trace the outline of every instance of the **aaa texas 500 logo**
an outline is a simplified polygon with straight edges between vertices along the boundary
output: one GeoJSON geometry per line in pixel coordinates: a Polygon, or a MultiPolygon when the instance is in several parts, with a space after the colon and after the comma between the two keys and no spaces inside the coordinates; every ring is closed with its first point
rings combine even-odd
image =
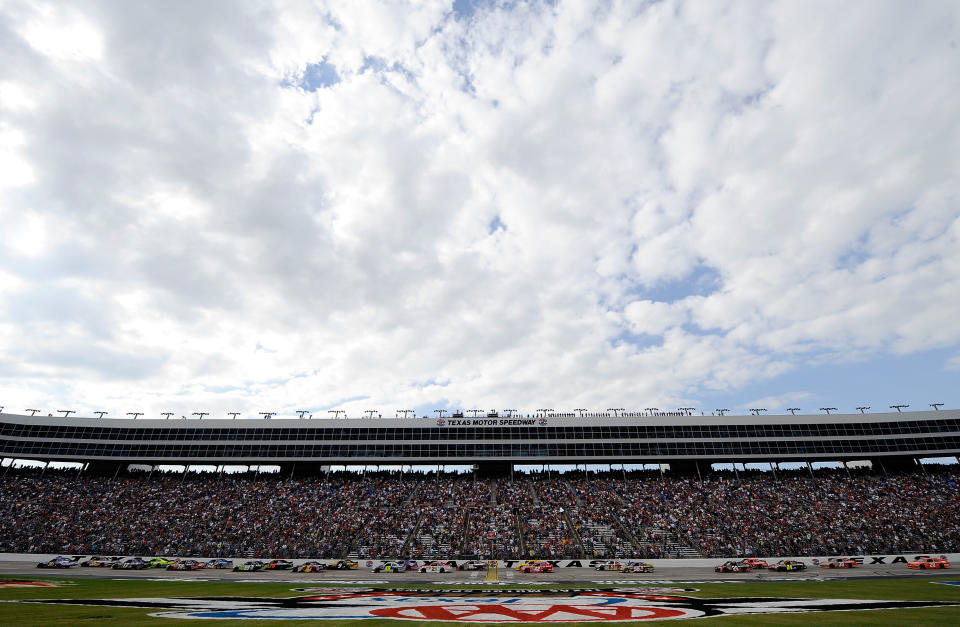
{"type": "Polygon", "coordinates": [[[240,597],[40,600],[26,602],[151,608],[151,616],[193,619],[245,619],[338,620],[380,618],[425,621],[450,621],[472,623],[524,623],[671,620],[712,616],[887,609],[956,605],[960,602],[855,600],[847,599],[743,598],[704,599],[636,591],[540,591],[527,593],[487,594],[482,591],[435,592],[334,590],[325,593],[285,599],[240,597]]]}

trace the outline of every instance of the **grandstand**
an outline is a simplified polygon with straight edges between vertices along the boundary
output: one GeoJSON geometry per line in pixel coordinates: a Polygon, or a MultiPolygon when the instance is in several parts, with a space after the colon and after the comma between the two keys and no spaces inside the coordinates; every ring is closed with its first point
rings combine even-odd
{"type": "Polygon", "coordinates": [[[682,472],[698,472],[716,462],[848,461],[868,459],[878,466],[894,469],[914,466],[917,458],[955,456],[960,450],[960,410],[901,413],[755,416],[627,416],[552,414],[502,417],[493,412],[484,417],[471,418],[456,414],[449,418],[306,420],[139,420],[0,415],[0,455],[6,458],[82,462],[98,473],[109,472],[122,464],[245,465],[279,465],[284,473],[316,474],[334,464],[361,465],[394,464],[476,464],[483,474],[500,475],[516,464],[612,464],[665,463],[682,472]]]}
{"type": "Polygon", "coordinates": [[[5,468],[0,479],[0,514],[7,523],[0,532],[0,551],[33,553],[376,558],[652,558],[850,554],[960,551],[960,475],[955,466],[936,468],[916,464],[918,458],[954,456],[960,451],[960,411],[812,416],[543,416],[384,420],[130,420],[0,415],[0,453],[7,459],[82,463],[80,469],[5,468]],[[279,474],[165,473],[155,467],[167,465],[280,465],[279,474]],[[332,465],[362,466],[433,465],[437,472],[329,472],[332,465]],[[713,472],[715,462],[768,462],[772,472],[713,472]],[[809,462],[871,460],[869,468],[814,471],[809,462]],[[608,467],[604,472],[550,472],[551,467],[579,464],[608,467]],[[473,464],[477,472],[462,474],[440,472],[443,465],[473,464]],[[540,464],[546,471],[527,475],[512,472],[515,464],[540,464]],[[627,470],[627,464],[662,463],[656,471],[627,470]],[[808,462],[803,470],[784,470],[777,462],[808,462]]]}

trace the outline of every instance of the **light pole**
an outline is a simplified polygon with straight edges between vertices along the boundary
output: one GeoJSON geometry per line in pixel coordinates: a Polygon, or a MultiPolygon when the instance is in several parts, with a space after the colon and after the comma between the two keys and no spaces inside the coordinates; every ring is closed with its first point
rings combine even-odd
{"type": "Polygon", "coordinates": [[[40,412],[40,410],[36,409],[26,409],[23,411],[28,412],[32,412],[31,415],[31,416],[35,416],[35,414],[40,412]]]}
{"type": "Polygon", "coordinates": [[[648,407],[643,409],[645,410],[643,411],[651,413],[649,414],[653,416],[653,413],[659,411],[659,408],[653,407],[648,407]]]}
{"type": "Polygon", "coordinates": [[[579,409],[575,409],[574,411],[579,413],[578,417],[583,417],[583,412],[585,412],[588,410],[584,408],[577,408],[579,409]]]}
{"type": "Polygon", "coordinates": [[[97,417],[102,419],[104,415],[108,414],[110,412],[104,411],[96,411],[92,413],[99,415],[97,417]]]}
{"type": "Polygon", "coordinates": [[[372,418],[375,413],[378,417],[382,417],[381,416],[377,410],[365,410],[366,417],[368,418],[372,418]]]}
{"type": "Polygon", "coordinates": [[[790,411],[792,415],[795,415],[795,412],[801,410],[801,408],[797,407],[791,407],[786,409],[788,410],[786,411],[790,411]]]}
{"type": "Polygon", "coordinates": [[[346,411],[344,410],[328,410],[327,414],[328,413],[333,413],[335,420],[341,414],[343,414],[345,419],[346,417],[346,411]]]}
{"type": "Polygon", "coordinates": [[[542,408],[537,410],[537,412],[545,417],[546,416],[548,412],[552,412],[555,410],[551,408],[542,408]]]}
{"type": "Polygon", "coordinates": [[[484,410],[476,409],[472,409],[470,410],[466,410],[465,413],[472,414],[472,417],[476,418],[478,414],[482,412],[484,410]]]}
{"type": "Polygon", "coordinates": [[[825,411],[827,415],[830,415],[830,411],[837,411],[837,408],[833,407],[822,407],[818,409],[821,411],[825,411]]]}
{"type": "Polygon", "coordinates": [[[945,404],[943,403],[932,403],[928,405],[932,407],[936,410],[934,411],[939,411],[939,407],[941,407],[945,404]]]}
{"type": "Polygon", "coordinates": [[[277,414],[277,412],[259,412],[259,416],[260,415],[264,416],[264,419],[271,419],[272,417],[273,416],[277,414]]]}
{"type": "Polygon", "coordinates": [[[133,420],[136,420],[137,417],[140,416],[144,415],[143,412],[127,412],[126,415],[131,416],[133,416],[133,420]]]}
{"type": "Polygon", "coordinates": [[[193,412],[192,415],[197,416],[199,420],[202,420],[203,416],[209,415],[209,412],[193,412]]]}
{"type": "Polygon", "coordinates": [[[399,414],[403,414],[405,418],[409,417],[410,414],[414,413],[414,410],[410,409],[405,409],[407,410],[396,410],[398,415],[399,414]]]}
{"type": "Polygon", "coordinates": [[[513,413],[519,411],[516,409],[504,409],[503,411],[507,413],[507,417],[512,417],[513,413]]]}
{"type": "Polygon", "coordinates": [[[607,408],[607,411],[611,411],[614,412],[615,417],[619,416],[618,412],[624,411],[624,408],[607,408]]]}
{"type": "Polygon", "coordinates": [[[728,412],[731,410],[729,409],[723,408],[725,409],[715,409],[716,413],[717,413],[721,416],[724,416],[726,412],[728,412]]]}
{"type": "Polygon", "coordinates": [[[872,408],[869,406],[859,406],[855,408],[858,410],[863,414],[865,413],[865,410],[868,410],[872,408]]]}
{"type": "Polygon", "coordinates": [[[765,412],[769,411],[765,408],[751,408],[750,411],[755,413],[753,414],[759,416],[760,412],[765,412]]]}
{"type": "Polygon", "coordinates": [[[73,410],[57,410],[57,413],[62,413],[64,414],[63,418],[68,418],[71,413],[77,413],[73,410]]]}
{"type": "Polygon", "coordinates": [[[303,419],[305,415],[309,414],[309,410],[298,410],[294,413],[296,413],[299,415],[299,419],[303,419]]]}
{"type": "Polygon", "coordinates": [[[689,414],[692,414],[692,412],[695,412],[696,408],[694,407],[681,407],[676,410],[680,412],[685,412],[689,414]]]}
{"type": "Polygon", "coordinates": [[[909,407],[909,405],[907,404],[900,404],[896,405],[892,405],[888,407],[891,408],[897,409],[898,413],[901,413],[901,410],[909,407]]]}
{"type": "Polygon", "coordinates": [[[236,418],[240,413],[241,412],[227,412],[227,415],[231,416],[233,420],[234,419],[235,421],[236,418]]]}
{"type": "Polygon", "coordinates": [[[433,413],[437,413],[439,414],[439,418],[442,419],[444,414],[446,410],[440,409],[437,409],[433,410],[433,413]]]}
{"type": "Polygon", "coordinates": [[[162,412],[161,415],[165,417],[168,421],[173,414],[173,412],[162,412]]]}

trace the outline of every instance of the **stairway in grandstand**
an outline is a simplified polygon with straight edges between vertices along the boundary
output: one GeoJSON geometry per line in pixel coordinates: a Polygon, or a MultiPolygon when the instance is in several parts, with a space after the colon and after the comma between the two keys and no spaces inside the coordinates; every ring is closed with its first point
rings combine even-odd
{"type": "Polygon", "coordinates": [[[640,537],[648,538],[652,536],[658,536],[657,541],[645,540],[638,541],[639,548],[647,555],[658,555],[663,558],[700,558],[704,557],[698,550],[678,541],[675,533],[664,529],[654,528],[643,528],[640,537]]]}
{"type": "Polygon", "coordinates": [[[627,557],[635,555],[636,550],[629,538],[621,537],[613,527],[601,523],[591,522],[586,522],[579,531],[582,546],[586,555],[594,555],[601,558],[610,557],[627,557]]]}

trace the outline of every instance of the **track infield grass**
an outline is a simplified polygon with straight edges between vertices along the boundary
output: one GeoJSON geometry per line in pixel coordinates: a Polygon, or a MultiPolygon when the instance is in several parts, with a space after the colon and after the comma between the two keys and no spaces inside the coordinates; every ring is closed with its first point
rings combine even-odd
{"type": "MultiPolygon", "coordinates": [[[[0,588],[0,625],[166,625],[173,627],[190,624],[210,626],[238,622],[234,620],[204,619],[193,620],[153,617],[148,614],[166,610],[85,605],[55,605],[9,602],[38,599],[103,599],[191,597],[261,597],[284,598],[308,595],[292,588],[304,587],[375,590],[397,588],[407,590],[482,590],[492,595],[507,594],[500,586],[398,584],[390,586],[360,586],[301,583],[263,583],[175,580],[158,581],[72,578],[65,577],[40,577],[0,578],[0,583],[18,580],[43,581],[69,584],[50,588],[0,588]]],[[[960,587],[933,583],[939,581],[959,581],[960,575],[929,578],[740,583],[717,583],[637,585],[646,589],[679,587],[696,588],[695,592],[675,593],[679,596],[703,598],[759,597],[828,598],[915,601],[960,601],[960,587]]],[[[908,623],[931,625],[960,625],[960,608],[954,607],[916,608],[888,610],[849,611],[714,617],[707,619],[714,624],[785,625],[902,625],[908,623]]],[[[456,625],[452,622],[375,619],[355,620],[323,619],[329,624],[352,624],[367,626],[430,625],[456,625]]],[[[509,589],[624,589],[630,586],[512,585],[509,589]]],[[[317,619],[283,619],[285,625],[317,625],[317,619]]],[[[564,622],[570,626],[598,625],[594,622],[564,622]]],[[[616,622],[620,625],[641,625],[650,621],[616,622]]]]}

